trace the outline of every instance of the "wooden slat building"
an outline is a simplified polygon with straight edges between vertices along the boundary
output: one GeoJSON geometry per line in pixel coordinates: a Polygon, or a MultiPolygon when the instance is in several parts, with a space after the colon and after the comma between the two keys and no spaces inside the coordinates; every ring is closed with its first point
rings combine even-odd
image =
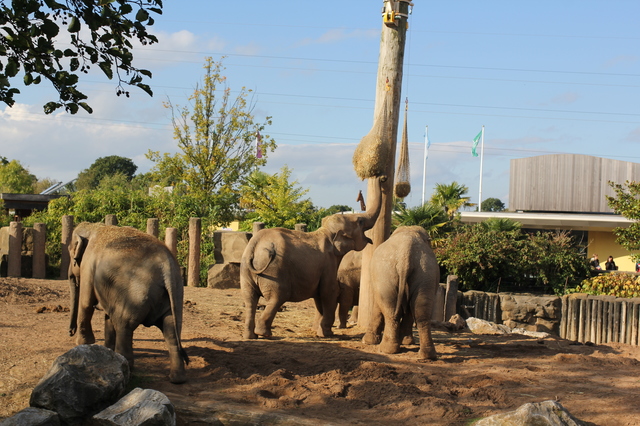
{"type": "Polygon", "coordinates": [[[509,211],[585,213],[614,213],[607,205],[606,195],[615,195],[608,182],[623,183],[627,181],[640,181],[640,164],[577,154],[552,154],[511,160],[510,169],[509,211]]]}

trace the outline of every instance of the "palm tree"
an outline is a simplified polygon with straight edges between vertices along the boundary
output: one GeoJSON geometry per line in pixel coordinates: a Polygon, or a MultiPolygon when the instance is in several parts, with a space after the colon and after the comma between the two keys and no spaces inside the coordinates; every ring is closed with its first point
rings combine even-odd
{"type": "Polygon", "coordinates": [[[449,222],[448,217],[440,206],[428,202],[420,206],[412,208],[408,208],[401,206],[394,212],[393,219],[393,223],[394,227],[403,226],[420,226],[425,229],[432,239],[439,237],[446,229],[449,222]]]}
{"type": "Polygon", "coordinates": [[[490,218],[480,223],[483,229],[487,231],[500,231],[498,232],[507,231],[513,231],[521,229],[522,224],[521,223],[508,218],[490,218]]]}
{"type": "Polygon", "coordinates": [[[473,206],[476,204],[469,203],[470,197],[465,197],[465,195],[468,191],[468,187],[455,181],[450,184],[445,184],[437,183],[433,194],[430,201],[433,204],[438,206],[445,211],[450,220],[453,220],[456,213],[460,208],[473,206]]]}

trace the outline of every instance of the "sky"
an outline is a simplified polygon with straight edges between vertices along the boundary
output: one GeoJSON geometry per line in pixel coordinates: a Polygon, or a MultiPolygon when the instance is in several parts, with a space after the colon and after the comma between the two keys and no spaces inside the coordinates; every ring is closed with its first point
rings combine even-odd
{"type": "MultiPolygon", "coordinates": [[[[36,177],[68,182],[102,156],[116,155],[131,158],[143,173],[154,165],[144,157],[149,150],[172,153],[179,151],[172,132],[170,111],[162,106],[167,101],[183,107],[203,76],[205,58],[223,59],[228,86],[235,94],[243,87],[252,90],[256,122],[272,116],[273,124],[263,132],[274,138],[279,147],[269,155],[265,173],[276,173],[286,164],[300,187],[310,190],[306,195],[316,206],[347,205],[358,211],[357,194],[367,186],[353,171],[352,156],[358,143],[372,127],[381,27],[381,1],[280,1],[248,0],[238,3],[203,0],[164,1],[163,16],[157,16],[151,32],[159,38],[159,44],[134,48],[134,64],[152,71],[153,98],[133,87],[129,98],[115,96],[116,84],[96,71],[84,76],[79,89],[87,94],[94,113],[44,115],[42,105],[58,98],[45,84],[23,88],[13,108],[0,104],[0,156],[18,160],[36,177]]],[[[471,156],[472,140],[485,125],[484,152],[482,167],[482,199],[497,198],[509,206],[509,172],[511,159],[558,153],[582,154],[640,163],[640,89],[640,2],[635,0],[433,1],[414,0],[405,49],[402,98],[408,100],[408,133],[412,191],[404,201],[412,208],[431,196],[435,183],[467,185],[471,203],[479,202],[481,157],[471,156]],[[431,143],[424,173],[425,131],[431,143]]]]}

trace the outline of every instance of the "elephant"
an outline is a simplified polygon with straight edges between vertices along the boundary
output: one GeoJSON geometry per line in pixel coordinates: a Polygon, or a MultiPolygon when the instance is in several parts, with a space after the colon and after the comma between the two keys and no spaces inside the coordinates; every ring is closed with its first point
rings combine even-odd
{"type": "Polygon", "coordinates": [[[339,292],[337,277],[338,266],[342,257],[352,250],[360,251],[371,241],[364,233],[373,227],[380,213],[382,193],[381,183],[386,180],[386,176],[377,176],[374,183],[371,196],[373,201],[365,212],[357,214],[343,214],[339,213],[323,218],[320,228],[312,232],[305,232],[279,228],[264,229],[257,232],[248,243],[241,259],[240,272],[240,285],[245,307],[245,324],[243,338],[254,339],[259,336],[272,337],[271,326],[278,309],[287,301],[298,302],[313,298],[318,312],[313,326],[318,337],[329,337],[333,335],[331,328],[334,322],[339,292]],[[257,303],[261,295],[266,300],[266,306],[259,319],[255,319],[257,303]]]}
{"type": "Polygon", "coordinates": [[[184,289],[179,266],[175,257],[159,239],[132,228],[82,222],[74,229],[69,247],[70,259],[69,276],[71,299],[71,309],[69,335],[74,336],[77,330],[76,344],[94,344],[95,339],[91,324],[94,308],[105,311],[104,336],[104,345],[124,356],[133,368],[133,332],[141,324],[148,327],[155,325],[162,331],[167,344],[170,358],[170,380],[173,384],[186,382],[185,366],[189,360],[180,340],[184,289]]]}
{"type": "Polygon", "coordinates": [[[362,255],[362,251],[350,251],[345,255],[340,263],[337,274],[338,281],[340,290],[338,302],[338,308],[339,328],[343,329],[347,327],[347,322],[349,310],[353,307],[351,318],[351,322],[357,322],[361,271],[362,255]]]}
{"type": "Polygon", "coordinates": [[[413,324],[416,323],[420,341],[419,358],[435,360],[437,356],[431,333],[430,322],[440,275],[439,267],[430,243],[430,237],[421,226],[403,226],[397,228],[388,240],[379,245],[373,252],[370,264],[372,305],[370,321],[362,341],[366,344],[379,344],[380,352],[391,354],[399,352],[400,344],[413,344],[413,324]],[[383,329],[382,340],[379,338],[383,329]]]}

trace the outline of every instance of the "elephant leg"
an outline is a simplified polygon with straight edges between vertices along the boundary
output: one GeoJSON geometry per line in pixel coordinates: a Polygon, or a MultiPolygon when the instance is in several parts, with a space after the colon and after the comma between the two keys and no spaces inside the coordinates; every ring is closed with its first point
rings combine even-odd
{"type": "Polygon", "coordinates": [[[127,360],[129,364],[130,369],[133,370],[134,363],[133,350],[133,331],[135,330],[127,325],[122,325],[118,327],[115,327],[116,335],[116,347],[115,351],[120,354],[124,356],[127,360]]]}
{"type": "Polygon", "coordinates": [[[111,350],[115,350],[116,342],[116,334],[114,326],[112,321],[109,316],[105,313],[104,330],[104,345],[111,350]]]}
{"type": "Polygon", "coordinates": [[[243,337],[245,339],[257,339],[257,335],[255,332],[255,320],[256,310],[259,298],[260,297],[258,293],[254,291],[243,291],[244,295],[245,315],[245,327],[243,337]]]}
{"type": "Polygon", "coordinates": [[[92,328],[91,322],[97,301],[93,292],[92,282],[88,279],[84,282],[81,282],[80,289],[80,294],[78,312],[78,334],[76,340],[76,345],[91,344],[95,343],[95,337],[92,328]]]}
{"type": "Polygon", "coordinates": [[[170,383],[179,384],[186,382],[185,362],[183,358],[182,354],[178,345],[179,339],[176,333],[176,329],[173,315],[166,315],[162,320],[161,327],[159,327],[163,333],[164,338],[167,344],[170,360],[170,383]]]}
{"type": "Polygon", "coordinates": [[[414,321],[413,319],[413,315],[411,315],[407,312],[402,318],[400,325],[400,334],[402,342],[402,345],[413,345],[415,342],[413,335],[413,325],[414,321]]]}
{"type": "Polygon", "coordinates": [[[335,316],[337,305],[337,298],[335,294],[325,297],[321,297],[320,300],[316,300],[316,305],[320,304],[322,310],[317,309],[320,315],[317,319],[315,328],[317,337],[321,337],[325,338],[334,336],[332,329],[335,320],[335,316]]]}
{"type": "Polygon", "coordinates": [[[437,355],[435,347],[432,339],[431,328],[431,322],[430,324],[433,303],[433,299],[423,294],[419,294],[413,303],[412,309],[414,314],[419,336],[420,342],[419,358],[424,359],[437,360],[437,355]]]}
{"type": "Polygon", "coordinates": [[[358,305],[356,305],[352,307],[351,314],[348,321],[351,323],[356,324],[358,323],[358,316],[359,310],[358,305]]]}
{"type": "Polygon", "coordinates": [[[369,324],[366,332],[363,338],[363,343],[370,345],[380,344],[382,331],[384,324],[384,317],[378,303],[374,301],[372,305],[372,310],[370,316],[369,324]]]}
{"type": "Polygon", "coordinates": [[[380,351],[384,353],[391,354],[399,352],[400,348],[400,319],[392,315],[386,315],[384,321],[384,330],[381,343],[380,344],[380,351]]]}
{"type": "Polygon", "coordinates": [[[260,317],[256,322],[255,331],[256,334],[267,338],[272,336],[271,327],[272,327],[272,323],[280,307],[287,301],[277,295],[272,295],[272,297],[266,300],[266,304],[265,308],[260,317]]]}
{"type": "Polygon", "coordinates": [[[353,290],[346,287],[342,287],[338,303],[339,303],[338,313],[339,323],[339,328],[343,329],[347,327],[347,323],[349,311],[352,305],[353,297],[353,290]]]}

